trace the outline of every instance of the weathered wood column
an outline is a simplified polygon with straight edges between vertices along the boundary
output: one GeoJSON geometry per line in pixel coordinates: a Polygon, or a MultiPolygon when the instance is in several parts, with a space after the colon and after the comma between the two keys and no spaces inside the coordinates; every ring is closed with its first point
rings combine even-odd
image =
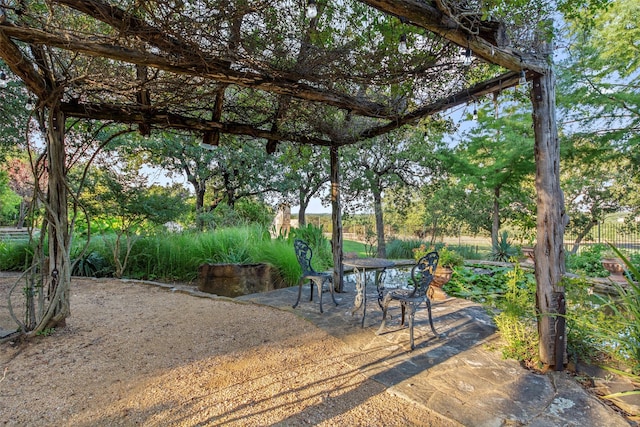
{"type": "Polygon", "coordinates": [[[330,168],[331,190],[332,222],[332,249],[334,266],[333,281],[335,290],[339,292],[343,292],[343,266],[342,262],[343,242],[343,238],[341,218],[340,193],[339,164],[339,147],[333,144],[330,148],[330,168]]]}
{"type": "Polygon", "coordinates": [[[61,111],[59,102],[55,101],[49,109],[47,132],[48,176],[48,188],[46,205],[47,213],[49,250],[48,292],[49,304],[42,320],[35,333],[44,328],[64,326],[66,317],[70,314],[70,297],[69,293],[71,276],[70,244],[66,174],[66,154],[64,138],[65,134],[65,117],[61,111]]]}
{"type": "Polygon", "coordinates": [[[537,243],[535,249],[535,273],[537,285],[536,306],[538,316],[539,354],[542,362],[561,371],[566,360],[566,331],[564,319],[565,309],[565,295],[561,280],[565,270],[565,260],[563,242],[564,231],[568,218],[565,213],[563,192],[560,187],[560,151],[555,112],[555,76],[550,66],[548,72],[534,77],[531,95],[533,107],[533,119],[535,135],[536,178],[535,182],[537,194],[537,243]]]}

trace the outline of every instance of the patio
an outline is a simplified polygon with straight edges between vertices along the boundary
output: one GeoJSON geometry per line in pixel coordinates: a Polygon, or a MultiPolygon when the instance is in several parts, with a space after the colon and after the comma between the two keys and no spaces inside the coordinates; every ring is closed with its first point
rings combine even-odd
{"type": "Polygon", "coordinates": [[[416,350],[409,351],[409,328],[399,329],[400,310],[397,306],[389,310],[393,318],[387,322],[387,334],[375,335],[383,315],[377,306],[375,286],[368,287],[366,327],[360,328],[360,317],[351,315],[355,293],[355,283],[345,280],[345,292],[335,295],[340,305],[326,304],[324,313],[320,314],[316,300],[308,302],[308,287],[299,306],[295,309],[290,308],[297,296],[297,287],[239,297],[235,300],[259,304],[293,312],[350,346],[354,352],[347,362],[372,379],[383,384],[390,394],[401,396],[425,408],[460,424],[471,426],[531,425],[540,426],[628,426],[624,419],[582,388],[567,372],[549,372],[543,376],[527,370],[512,360],[504,360],[497,348],[500,339],[490,318],[481,306],[470,301],[454,298],[432,302],[435,327],[438,332],[446,334],[444,340],[434,337],[428,324],[427,311],[424,307],[416,311],[415,334],[416,350]]]}

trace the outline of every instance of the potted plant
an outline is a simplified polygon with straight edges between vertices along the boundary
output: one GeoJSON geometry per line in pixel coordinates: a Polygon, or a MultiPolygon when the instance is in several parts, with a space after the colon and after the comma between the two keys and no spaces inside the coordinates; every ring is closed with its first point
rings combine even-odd
{"type": "Polygon", "coordinates": [[[464,264],[464,260],[463,256],[445,246],[441,247],[440,249],[428,248],[423,244],[421,246],[413,250],[415,259],[419,259],[423,256],[436,249],[439,255],[438,266],[435,273],[433,281],[431,283],[428,296],[432,299],[437,300],[443,300],[448,297],[442,288],[451,278],[453,273],[453,269],[464,264]]]}
{"type": "Polygon", "coordinates": [[[624,271],[624,265],[622,260],[618,257],[616,253],[609,249],[603,252],[601,262],[603,267],[612,274],[622,274],[624,271]]]}

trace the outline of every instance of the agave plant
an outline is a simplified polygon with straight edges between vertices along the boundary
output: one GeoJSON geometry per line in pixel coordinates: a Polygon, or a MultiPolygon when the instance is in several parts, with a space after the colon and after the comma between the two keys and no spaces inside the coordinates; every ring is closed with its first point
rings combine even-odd
{"type": "Polygon", "coordinates": [[[492,261],[508,262],[511,258],[518,255],[518,248],[512,244],[509,240],[508,231],[503,231],[498,237],[497,243],[492,247],[492,251],[490,257],[492,261]]]}

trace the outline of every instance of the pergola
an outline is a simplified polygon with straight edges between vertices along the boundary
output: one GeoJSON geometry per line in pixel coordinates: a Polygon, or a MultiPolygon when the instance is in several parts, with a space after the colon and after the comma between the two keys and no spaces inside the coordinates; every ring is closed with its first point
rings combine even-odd
{"type": "Polygon", "coordinates": [[[331,155],[334,260],[336,281],[341,283],[342,255],[338,154],[339,147],[377,136],[454,107],[517,85],[523,78],[530,81],[535,133],[537,216],[536,276],[541,360],[561,370],[565,358],[564,295],[561,279],[564,268],[563,239],[565,220],[562,194],[559,185],[559,149],[555,117],[554,73],[550,64],[550,41],[543,42],[539,32],[527,31],[482,16],[481,3],[446,0],[370,0],[308,1],[318,8],[318,16],[306,15],[307,3],[302,0],[148,0],[109,2],[104,0],[3,1],[0,5],[0,57],[37,99],[38,110],[46,119],[49,172],[47,210],[50,255],[48,270],[54,291],[51,306],[42,326],[63,322],[68,312],[68,284],[70,280],[68,205],[65,184],[65,122],[67,118],[107,121],[136,125],[139,132],[146,135],[155,129],[172,128],[201,135],[203,144],[218,145],[222,134],[241,135],[264,141],[267,152],[275,152],[280,141],[329,146],[331,155]],[[398,41],[407,42],[406,52],[398,53],[398,41]]]}

